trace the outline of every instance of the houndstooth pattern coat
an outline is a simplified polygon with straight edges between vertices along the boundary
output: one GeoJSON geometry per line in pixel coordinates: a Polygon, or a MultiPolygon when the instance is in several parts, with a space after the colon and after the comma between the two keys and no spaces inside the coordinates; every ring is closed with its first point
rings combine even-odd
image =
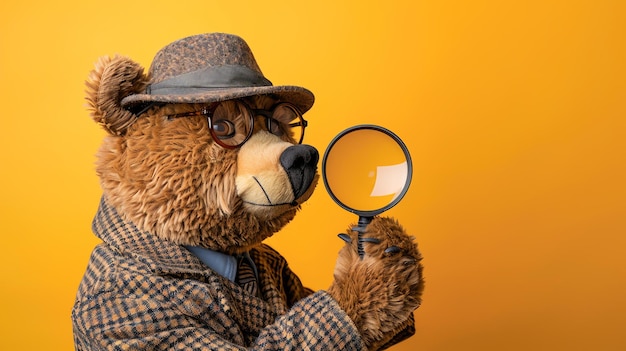
{"type": "Polygon", "coordinates": [[[140,231],[133,224],[124,222],[113,208],[103,200],[93,223],[93,230],[104,242],[95,248],[78,291],[72,315],[76,350],[242,350],[246,349],[271,350],[363,350],[364,346],[355,325],[324,290],[314,293],[304,287],[279,254],[268,246],[262,244],[249,252],[257,266],[262,299],[248,294],[236,284],[209,269],[195,256],[181,246],[161,240],[154,235],[140,231]]]}

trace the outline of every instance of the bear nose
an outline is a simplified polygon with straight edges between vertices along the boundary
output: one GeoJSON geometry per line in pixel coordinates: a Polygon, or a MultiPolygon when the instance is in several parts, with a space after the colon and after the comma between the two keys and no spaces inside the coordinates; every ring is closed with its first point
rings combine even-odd
{"type": "Polygon", "coordinates": [[[317,164],[319,160],[319,153],[314,147],[307,145],[293,145],[284,150],[280,157],[280,162],[287,174],[293,190],[295,198],[296,199],[303,195],[312,183],[316,174],[317,164]]]}

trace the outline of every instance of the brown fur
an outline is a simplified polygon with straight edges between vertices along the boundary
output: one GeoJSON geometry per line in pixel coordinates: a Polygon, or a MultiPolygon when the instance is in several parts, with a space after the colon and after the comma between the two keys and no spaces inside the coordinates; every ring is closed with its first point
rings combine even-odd
{"type": "MultiPolygon", "coordinates": [[[[168,115],[202,109],[202,104],[177,104],[154,107],[139,117],[120,107],[120,101],[127,95],[144,89],[148,79],[139,65],[126,58],[102,58],[91,73],[87,82],[87,99],[93,119],[112,135],[106,137],[97,155],[96,169],[105,195],[112,205],[127,219],[133,222],[141,229],[180,244],[197,245],[225,252],[241,252],[260,242],[280,229],[293,218],[299,206],[285,206],[263,210],[263,216],[258,216],[245,209],[236,188],[238,150],[224,149],[212,141],[205,116],[169,119],[168,115]]],[[[271,97],[251,98],[248,103],[257,108],[269,108],[274,102],[271,97]]],[[[304,202],[313,191],[314,183],[306,197],[299,199],[298,203],[304,202]]],[[[274,162],[278,162],[278,155],[274,155],[274,162]]],[[[278,138],[274,142],[286,143],[278,138]]]]}
{"type": "Polygon", "coordinates": [[[120,107],[120,102],[125,96],[143,91],[148,83],[149,79],[141,66],[130,59],[125,57],[116,56],[112,57],[101,57],[90,74],[86,82],[87,90],[87,95],[86,99],[93,119],[111,134],[118,135],[124,134],[127,128],[135,122],[137,116],[120,107]]]}
{"type": "MultiPolygon", "coordinates": [[[[238,150],[225,149],[213,142],[208,130],[206,119],[201,116],[168,120],[163,115],[162,109],[154,109],[146,116],[142,116],[128,130],[124,137],[108,136],[98,154],[97,170],[105,193],[112,205],[140,228],[180,244],[198,245],[217,250],[229,252],[243,251],[273,234],[294,217],[297,208],[290,207],[273,216],[269,214],[258,218],[244,209],[241,198],[237,196],[236,186],[238,150]]],[[[166,114],[184,112],[189,106],[173,106],[165,107],[166,114]]]]}
{"type": "Polygon", "coordinates": [[[412,311],[420,305],[424,282],[422,274],[421,256],[413,240],[394,219],[376,217],[368,226],[363,237],[380,239],[380,244],[365,243],[365,255],[362,260],[357,253],[357,233],[349,229],[347,233],[351,236],[351,242],[340,251],[335,270],[334,281],[328,291],[352,319],[362,334],[365,342],[371,349],[375,345],[381,345],[384,340],[403,326],[412,311]],[[398,253],[384,253],[389,246],[397,246],[402,250],[398,253]]]}
{"type": "MultiPolygon", "coordinates": [[[[319,175],[300,198],[295,199],[286,174],[279,161],[282,152],[295,143],[289,136],[280,138],[266,131],[263,123],[255,123],[254,135],[238,149],[226,149],[215,143],[210,134],[206,117],[201,115],[177,118],[169,117],[184,112],[199,111],[205,106],[201,104],[176,104],[154,105],[139,117],[121,107],[120,102],[125,96],[144,90],[148,80],[141,67],[127,58],[103,58],[90,75],[87,84],[87,99],[93,119],[109,132],[97,155],[96,169],[106,198],[126,220],[133,222],[138,228],[179,244],[200,246],[227,253],[242,253],[284,227],[295,215],[301,204],[312,195],[319,175]]],[[[334,275],[335,280],[328,291],[354,322],[368,347],[374,349],[383,345],[409,323],[409,315],[420,305],[423,286],[421,257],[413,240],[396,221],[388,218],[375,218],[367,228],[365,236],[379,239],[381,244],[365,243],[365,256],[362,260],[357,253],[355,232],[348,230],[353,240],[340,251],[334,275]],[[401,248],[399,253],[384,252],[390,246],[401,248]]],[[[277,101],[272,96],[258,96],[245,99],[252,108],[268,109],[277,101]]],[[[225,103],[229,114],[238,114],[234,104],[225,103]]]]}

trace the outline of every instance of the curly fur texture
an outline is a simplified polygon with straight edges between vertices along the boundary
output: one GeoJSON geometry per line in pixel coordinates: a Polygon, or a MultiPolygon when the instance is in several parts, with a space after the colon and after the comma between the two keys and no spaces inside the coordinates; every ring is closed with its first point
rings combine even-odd
{"type": "MultiPolygon", "coordinates": [[[[139,65],[124,57],[102,58],[87,80],[87,99],[92,118],[109,132],[97,154],[96,168],[106,199],[124,219],[133,223],[141,230],[177,244],[199,246],[227,253],[242,253],[277,232],[293,219],[301,204],[311,196],[319,177],[315,171],[312,182],[297,199],[284,169],[278,155],[295,143],[287,136],[280,138],[266,131],[263,123],[255,123],[252,137],[240,148],[228,149],[216,144],[211,135],[206,117],[202,114],[174,119],[169,116],[186,112],[201,111],[205,106],[201,104],[175,104],[155,105],[138,116],[122,108],[120,102],[124,97],[144,90],[149,79],[139,65]]],[[[367,227],[365,237],[378,239],[379,243],[366,242],[364,259],[358,255],[356,233],[348,229],[352,241],[340,251],[334,275],[334,282],[327,291],[354,322],[369,349],[378,349],[411,323],[411,313],[420,305],[423,286],[421,256],[413,240],[396,221],[389,218],[375,218],[367,227]],[[386,251],[390,246],[398,249],[386,251]]],[[[277,101],[268,95],[246,99],[251,108],[268,109],[277,101]]],[[[241,113],[233,109],[225,113],[241,113]]]]}
{"type": "Polygon", "coordinates": [[[420,305],[424,282],[422,275],[421,255],[412,239],[394,219],[383,217],[376,217],[367,227],[364,237],[378,239],[381,243],[365,243],[365,255],[362,260],[357,253],[357,233],[350,229],[347,231],[352,240],[340,251],[335,270],[334,281],[328,291],[333,296],[352,319],[362,334],[368,348],[375,349],[384,343],[386,339],[402,328],[413,311],[420,305]],[[386,249],[393,246],[399,247],[399,252],[385,252],[386,249]]]}
{"type": "Polygon", "coordinates": [[[107,136],[97,155],[96,167],[105,195],[112,205],[126,218],[142,229],[179,244],[201,246],[229,253],[244,251],[278,231],[292,219],[300,206],[290,206],[260,217],[246,210],[236,188],[238,149],[225,149],[212,141],[205,116],[168,119],[168,115],[202,109],[202,105],[177,104],[153,108],[136,120],[127,130],[124,136],[107,136]]]}
{"type": "MultiPolygon", "coordinates": [[[[225,149],[214,142],[209,133],[206,116],[170,119],[166,116],[183,112],[198,111],[205,106],[198,104],[172,104],[153,107],[139,116],[121,107],[121,100],[130,95],[144,91],[150,79],[140,65],[126,57],[101,57],[86,81],[86,98],[92,118],[110,134],[104,141],[97,155],[96,169],[106,197],[122,215],[142,229],[179,244],[201,246],[225,252],[237,252],[244,251],[276,232],[292,219],[302,203],[312,195],[318,176],[301,199],[290,199],[288,205],[253,207],[248,205],[259,201],[242,201],[242,197],[255,193],[249,185],[244,194],[237,190],[237,160],[240,149],[234,150],[225,149]]],[[[261,195],[276,190],[284,197],[285,182],[289,179],[283,175],[270,175],[269,179],[282,179],[283,183],[266,182],[261,195]]],[[[247,99],[252,107],[267,109],[277,101],[269,96],[257,96],[247,99]]],[[[275,144],[284,149],[292,144],[294,140],[275,138],[263,145],[275,144]]],[[[267,173],[279,174],[281,170],[274,169],[254,178],[259,179],[267,173]]],[[[260,124],[255,126],[255,133],[262,135],[260,124]]],[[[278,164],[278,155],[273,163],[278,164]]],[[[233,110],[227,113],[239,113],[233,110]]]]}
{"type": "Polygon", "coordinates": [[[123,135],[128,128],[135,122],[137,116],[121,107],[121,100],[125,97],[145,90],[149,80],[148,76],[144,74],[144,69],[137,63],[128,58],[116,56],[112,57],[101,57],[90,74],[86,82],[86,99],[91,113],[91,117],[109,133],[115,135],[123,135]]]}

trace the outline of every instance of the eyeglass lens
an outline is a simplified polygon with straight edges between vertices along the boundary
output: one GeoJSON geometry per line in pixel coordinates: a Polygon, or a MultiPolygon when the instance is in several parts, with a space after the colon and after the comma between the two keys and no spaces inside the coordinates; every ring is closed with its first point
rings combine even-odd
{"type": "Polygon", "coordinates": [[[217,143],[224,147],[229,148],[237,147],[246,142],[251,135],[254,127],[254,118],[257,113],[265,118],[266,126],[267,130],[273,134],[283,138],[288,134],[296,143],[301,143],[303,139],[305,126],[305,122],[295,106],[285,103],[278,104],[271,112],[271,118],[260,110],[251,110],[244,103],[237,101],[229,100],[218,104],[209,118],[209,122],[211,134],[217,143]]]}
{"type": "Polygon", "coordinates": [[[229,148],[237,147],[245,142],[251,135],[253,127],[252,117],[249,110],[243,104],[232,101],[224,101],[217,105],[209,118],[209,124],[211,133],[216,142],[222,146],[229,148]]]}
{"type": "MultiPolygon", "coordinates": [[[[268,130],[274,134],[282,137],[286,132],[296,143],[301,143],[304,136],[305,123],[301,115],[294,105],[284,103],[280,103],[273,109],[272,118],[273,120],[281,122],[280,127],[280,131],[276,128],[270,128],[268,124],[268,130]]],[[[268,120],[271,125],[271,119],[268,119],[268,120]]]]}

